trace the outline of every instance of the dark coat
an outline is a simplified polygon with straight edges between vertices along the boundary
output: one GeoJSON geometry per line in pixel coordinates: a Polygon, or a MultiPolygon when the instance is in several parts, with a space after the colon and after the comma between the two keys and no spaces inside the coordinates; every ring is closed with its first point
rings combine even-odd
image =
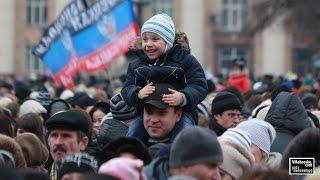
{"type": "Polygon", "coordinates": [[[179,45],[175,43],[174,47],[161,56],[160,56],[158,60],[154,61],[149,60],[142,50],[137,50],[136,53],[139,58],[137,60],[130,62],[128,67],[126,80],[123,88],[121,91],[122,96],[128,105],[135,106],[139,103],[142,107],[142,102],[138,98],[138,92],[145,86],[150,82],[159,83],[170,83],[174,85],[179,90],[184,93],[186,97],[188,102],[187,106],[194,107],[206,98],[208,88],[204,72],[200,64],[194,56],[190,55],[190,53],[179,45]]]}
{"type": "Polygon", "coordinates": [[[144,171],[148,180],[164,180],[168,179],[171,175],[169,171],[169,162],[168,157],[161,157],[155,159],[148,165],[144,167],[144,171]]]}
{"type": "Polygon", "coordinates": [[[209,128],[215,132],[217,136],[221,136],[227,129],[222,126],[218,123],[217,123],[215,119],[213,119],[215,118],[211,119],[209,124],[209,128]]]}
{"type": "Polygon", "coordinates": [[[274,100],[266,116],[265,120],[273,125],[276,131],[276,137],[271,147],[271,152],[276,152],[283,153],[286,147],[292,139],[304,129],[310,127],[310,122],[306,111],[301,101],[298,97],[291,93],[285,92],[281,92],[274,100]]]}

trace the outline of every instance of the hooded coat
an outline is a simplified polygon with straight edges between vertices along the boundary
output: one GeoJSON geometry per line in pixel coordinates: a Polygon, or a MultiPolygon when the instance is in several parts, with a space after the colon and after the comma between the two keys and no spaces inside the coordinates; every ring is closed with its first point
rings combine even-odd
{"type": "Polygon", "coordinates": [[[287,92],[281,92],[274,100],[266,116],[265,121],[266,121],[273,125],[276,131],[276,137],[271,147],[271,152],[276,152],[283,153],[286,147],[292,139],[304,129],[310,127],[310,122],[306,111],[301,101],[298,97],[291,93],[287,92]]]}

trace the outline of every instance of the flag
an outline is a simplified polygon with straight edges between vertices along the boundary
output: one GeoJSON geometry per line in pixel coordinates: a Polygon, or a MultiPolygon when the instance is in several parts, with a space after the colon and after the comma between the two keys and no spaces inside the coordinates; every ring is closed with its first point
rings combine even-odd
{"type": "Polygon", "coordinates": [[[97,1],[88,8],[83,0],[75,0],[66,6],[55,22],[48,28],[34,52],[34,54],[41,58],[46,66],[51,70],[55,82],[71,89],[74,88],[73,77],[77,75],[78,71],[82,71],[88,73],[95,73],[105,70],[111,62],[127,52],[129,45],[137,39],[138,29],[133,10],[133,6],[131,0],[101,0],[97,1]]]}

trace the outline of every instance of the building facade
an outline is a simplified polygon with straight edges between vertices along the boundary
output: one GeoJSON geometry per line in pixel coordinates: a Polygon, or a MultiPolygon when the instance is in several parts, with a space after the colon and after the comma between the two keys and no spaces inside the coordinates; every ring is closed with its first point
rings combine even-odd
{"type": "MultiPolygon", "coordinates": [[[[303,71],[309,72],[310,61],[311,55],[304,49],[294,43],[291,34],[285,31],[283,24],[283,18],[280,17],[278,20],[261,32],[254,34],[248,33],[248,27],[250,23],[251,10],[256,0],[202,0],[198,1],[190,0],[133,0],[140,24],[154,14],[164,12],[172,16],[176,25],[176,30],[185,32],[188,36],[191,48],[191,52],[199,61],[206,71],[210,71],[214,74],[227,74],[231,64],[231,60],[238,57],[243,57],[247,59],[247,63],[250,70],[254,75],[258,76],[266,73],[270,73],[278,75],[290,70],[303,71]],[[303,61],[299,59],[307,59],[303,61]]],[[[2,28],[0,30],[0,38],[2,41],[0,44],[0,74],[13,74],[26,77],[28,75],[36,73],[45,73],[46,69],[40,60],[32,54],[32,50],[39,41],[45,28],[55,19],[63,8],[71,0],[0,0],[0,24],[2,28]]],[[[96,0],[87,0],[88,4],[92,3],[96,0]]]]}

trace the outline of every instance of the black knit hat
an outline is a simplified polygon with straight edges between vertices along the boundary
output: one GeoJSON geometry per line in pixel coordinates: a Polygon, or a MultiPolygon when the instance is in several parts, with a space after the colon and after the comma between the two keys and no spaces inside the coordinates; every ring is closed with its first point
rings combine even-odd
{"type": "Polygon", "coordinates": [[[57,173],[58,179],[61,179],[65,174],[74,173],[72,172],[87,173],[93,173],[97,172],[98,165],[96,159],[92,156],[86,153],[75,153],[75,154],[65,157],[62,161],[59,169],[57,173]]]}
{"type": "Polygon", "coordinates": [[[174,140],[171,147],[169,161],[169,165],[171,168],[180,167],[186,167],[198,164],[208,163],[212,162],[217,164],[223,162],[223,156],[221,148],[216,135],[213,131],[202,127],[196,126],[186,128],[181,131],[174,140]]]}
{"type": "Polygon", "coordinates": [[[59,112],[52,116],[46,121],[45,125],[46,127],[49,131],[55,128],[63,128],[73,130],[79,130],[83,132],[89,137],[91,137],[90,131],[91,133],[89,121],[90,121],[84,114],[79,111],[71,110],[67,110],[69,111],[59,112]]]}
{"type": "Polygon", "coordinates": [[[225,111],[233,109],[237,109],[237,110],[241,111],[242,107],[242,106],[238,97],[231,93],[227,92],[219,92],[212,101],[212,107],[211,111],[212,115],[223,113],[225,111]]]}

